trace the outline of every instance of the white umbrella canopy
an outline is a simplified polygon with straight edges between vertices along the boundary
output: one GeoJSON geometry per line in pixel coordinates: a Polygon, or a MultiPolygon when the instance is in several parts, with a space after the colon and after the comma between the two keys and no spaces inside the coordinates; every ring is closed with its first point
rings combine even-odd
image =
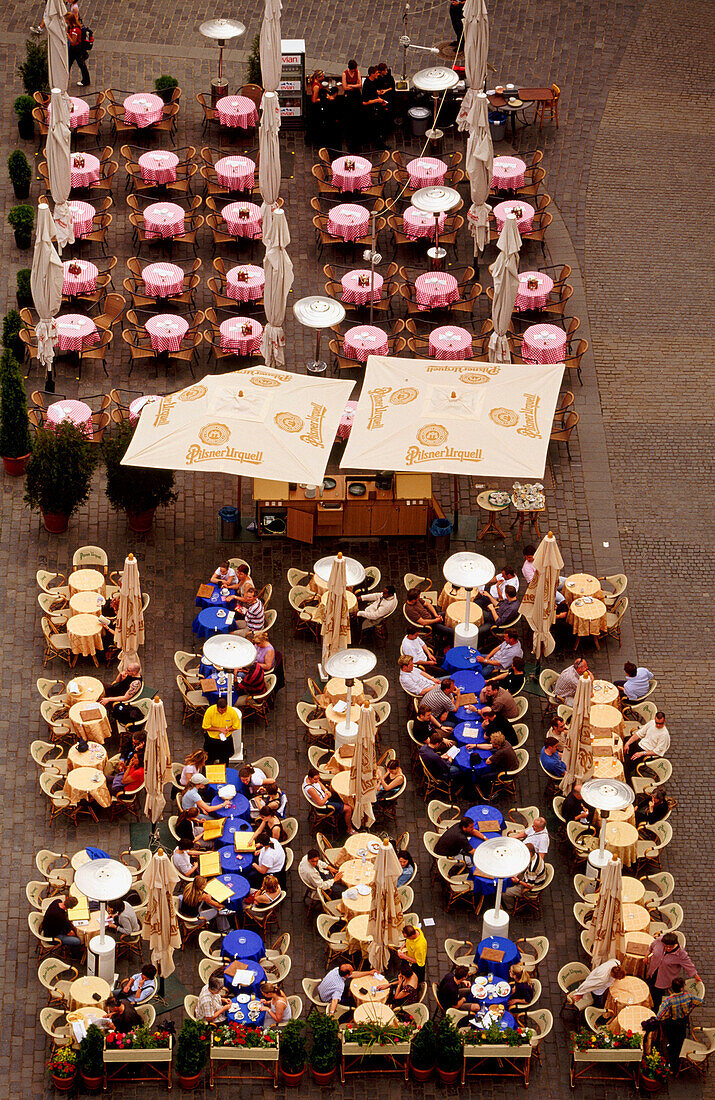
{"type": "Polygon", "coordinates": [[[592,682],[587,673],[579,678],[576,688],[570,725],[567,729],[563,757],[567,769],[559,784],[560,790],[565,794],[569,794],[575,782],[583,782],[593,777],[593,751],[590,722],[589,718],[592,698],[592,682]]]}
{"type": "Polygon", "coordinates": [[[353,800],[352,824],[357,830],[369,828],[375,821],[373,806],[377,796],[378,778],[375,748],[376,733],[375,712],[369,704],[361,706],[358,719],[356,740],[351,764],[349,789],[353,800]]]}
{"type": "Polygon", "coordinates": [[[477,477],[543,477],[550,431],[565,365],[494,364],[472,361],[435,361],[370,356],[349,439],[341,463],[342,468],[473,475],[477,477]]]}
{"type": "Polygon", "coordinates": [[[153,856],[141,878],[148,891],[147,905],[142,921],[142,937],[149,942],[151,960],[157,967],[161,977],[167,977],[175,970],[173,955],[175,950],[181,946],[181,937],[172,895],[176,884],[180,881],[179,874],[163,850],[159,849],[153,856]]]}
{"type": "Polygon", "coordinates": [[[620,859],[612,859],[601,871],[600,887],[591,925],[594,943],[592,958],[593,965],[597,966],[611,958],[622,958],[625,947],[625,936],[622,905],[622,865],[620,859]]]}
{"type": "Polygon", "coordinates": [[[163,701],[157,695],[152,702],[146,725],[146,738],[144,771],[146,791],[144,811],[154,825],[160,820],[166,803],[163,787],[173,779],[165,713],[163,701]]]}
{"type": "Polygon", "coordinates": [[[59,89],[68,105],[69,99],[67,94],[69,74],[68,42],[65,18],[66,7],[62,0],[48,0],[44,13],[44,22],[48,37],[48,66],[50,87],[59,89]]]}
{"type": "Polygon", "coordinates": [[[137,655],[139,646],[145,643],[145,635],[141,587],[138,564],[134,555],[130,553],[125,560],[121,578],[119,604],[117,613],[115,639],[122,653],[123,662],[137,655]]]}
{"type": "Polygon", "coordinates": [[[321,484],[341,415],[354,383],[312,378],[258,366],[230,373],[206,377],[144,409],[122,464],[144,467],[237,474],[280,481],[291,480],[313,484],[321,484]]]}
{"type": "Polygon", "coordinates": [[[56,237],[56,228],[47,203],[39,203],[36,233],[31,272],[31,289],[34,305],[39,317],[36,327],[39,362],[46,367],[49,375],[54,357],[54,338],[56,334],[55,318],[60,309],[64,276],[63,264],[52,240],[56,237]]]}
{"type": "Polygon", "coordinates": [[[467,215],[468,228],[473,238],[475,256],[485,248],[488,241],[490,208],[487,204],[493,172],[493,146],[488,121],[487,97],[482,91],[475,96],[471,116],[474,120],[474,125],[469,127],[470,131],[467,142],[465,166],[470,185],[471,205],[467,215]]]}
{"type": "Polygon", "coordinates": [[[261,351],[268,366],[281,367],[285,362],[285,337],[284,324],[287,298],[294,281],[294,269],[286,247],[290,244],[290,235],[284,211],[279,207],[271,208],[265,203],[262,208],[263,239],[265,248],[264,269],[265,278],[264,295],[264,308],[267,320],[261,339],[261,351]]]}
{"type": "Polygon", "coordinates": [[[534,555],[534,564],[536,571],[528,586],[519,610],[531,627],[533,634],[532,650],[537,658],[550,655],[556,646],[550,631],[556,617],[556,594],[560,571],[563,567],[564,562],[553,533],[549,532],[540,543],[534,555]]]}
{"type": "Polygon", "coordinates": [[[376,858],[375,875],[372,887],[371,907],[368,920],[367,932],[372,938],[368,948],[368,956],[371,966],[379,970],[384,970],[389,963],[390,951],[399,949],[404,939],[402,932],[404,919],[401,902],[397,893],[397,882],[402,870],[392,845],[387,841],[381,846],[376,858]]]}
{"type": "Polygon", "coordinates": [[[60,253],[67,244],[74,243],[73,223],[68,200],[71,189],[71,138],[69,106],[68,97],[57,88],[51,90],[51,107],[46,144],[46,154],[51,194],[55,203],[54,218],[57,235],[57,246],[60,253]]]}
{"type": "MultiPolygon", "coordinates": [[[[336,653],[347,648],[350,642],[350,627],[346,593],[347,588],[345,560],[342,553],[338,553],[333,561],[327,587],[326,603],[321,603],[316,613],[316,618],[321,621],[322,649],[322,661],[324,666],[328,659],[336,653]]],[[[350,721],[347,715],[345,721],[350,721]]]]}
{"type": "Polygon", "coordinates": [[[508,213],[497,243],[499,254],[489,270],[492,275],[494,295],[492,305],[492,318],[494,331],[490,337],[488,355],[490,362],[511,362],[510,350],[506,335],[518,292],[518,268],[521,237],[518,229],[516,215],[508,213]]]}
{"type": "Polygon", "coordinates": [[[281,31],[280,20],[282,9],[281,0],[266,0],[260,34],[260,42],[259,46],[262,80],[264,91],[278,92],[282,64],[281,49],[281,31]]]}

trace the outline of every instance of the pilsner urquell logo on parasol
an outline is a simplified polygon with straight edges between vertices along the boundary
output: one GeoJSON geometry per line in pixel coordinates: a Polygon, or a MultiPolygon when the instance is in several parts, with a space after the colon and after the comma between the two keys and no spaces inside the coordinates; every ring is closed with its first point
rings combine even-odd
{"type": "Polygon", "coordinates": [[[222,459],[229,461],[259,464],[263,459],[263,451],[247,452],[226,445],[230,437],[230,429],[225,425],[218,423],[212,423],[201,428],[199,432],[199,438],[206,447],[196,444],[192,445],[187,452],[186,459],[188,465],[222,459]]]}
{"type": "Polygon", "coordinates": [[[412,446],[408,448],[405,457],[405,464],[410,465],[417,463],[446,459],[458,461],[473,461],[477,462],[482,460],[482,450],[466,451],[446,445],[450,433],[443,425],[431,424],[422,427],[417,433],[417,442],[423,446],[412,446]]]}
{"type": "Polygon", "coordinates": [[[322,448],[325,446],[323,439],[322,430],[323,421],[327,410],[325,406],[316,402],[311,402],[311,410],[308,417],[308,431],[300,436],[300,440],[315,447],[322,448]]]}

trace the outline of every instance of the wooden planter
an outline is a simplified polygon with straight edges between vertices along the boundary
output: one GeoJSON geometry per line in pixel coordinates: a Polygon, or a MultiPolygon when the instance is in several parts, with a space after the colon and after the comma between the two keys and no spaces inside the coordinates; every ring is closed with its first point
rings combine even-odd
{"type": "Polygon", "coordinates": [[[616,1050],[615,1049],[595,1049],[582,1051],[572,1050],[570,1074],[571,1086],[586,1080],[611,1082],[622,1081],[636,1085],[639,1067],[643,1054],[641,1048],[616,1050]],[[599,1074],[596,1069],[600,1064],[612,1067],[610,1072],[599,1074]]]}
{"type": "Polygon", "coordinates": [[[464,1086],[467,1076],[496,1076],[494,1075],[519,1077],[524,1081],[524,1087],[528,1087],[531,1059],[534,1048],[528,1043],[513,1047],[506,1044],[470,1044],[465,1042],[461,1082],[464,1086]],[[496,1070],[492,1063],[496,1059],[500,1064],[496,1070]],[[467,1068],[468,1061],[474,1063],[471,1067],[467,1068]]]}
{"type": "Polygon", "coordinates": [[[278,1084],[278,1072],[279,1044],[274,1048],[244,1048],[213,1045],[213,1037],[210,1053],[210,1065],[209,1086],[213,1090],[216,1081],[263,1080],[271,1080],[275,1089],[278,1084]],[[247,1063],[251,1069],[255,1067],[263,1072],[241,1072],[240,1063],[247,1063]],[[229,1072],[230,1063],[239,1063],[234,1066],[234,1072],[229,1072]]]}
{"type": "Polygon", "coordinates": [[[173,1037],[171,1037],[167,1048],[138,1049],[118,1049],[104,1047],[104,1072],[103,1089],[106,1090],[109,1082],[125,1083],[145,1081],[154,1083],[158,1081],[164,1082],[169,1091],[171,1087],[171,1077],[173,1050],[173,1037]],[[141,1072],[127,1072],[130,1068],[134,1070],[141,1066],[141,1072]]]}
{"type": "Polygon", "coordinates": [[[408,1081],[410,1041],[393,1044],[377,1044],[366,1046],[341,1039],[341,1059],[340,1068],[341,1082],[344,1083],[346,1075],[364,1074],[368,1072],[383,1074],[404,1074],[404,1080],[408,1081]],[[388,1060],[392,1063],[392,1067],[387,1067],[382,1063],[371,1066],[365,1063],[365,1059],[375,1057],[388,1060]]]}

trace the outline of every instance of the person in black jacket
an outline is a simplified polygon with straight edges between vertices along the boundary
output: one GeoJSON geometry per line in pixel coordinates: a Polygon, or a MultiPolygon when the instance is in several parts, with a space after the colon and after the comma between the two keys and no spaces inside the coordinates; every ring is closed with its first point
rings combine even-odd
{"type": "Polygon", "coordinates": [[[484,841],[487,837],[479,831],[473,821],[468,818],[463,818],[443,833],[435,844],[434,851],[437,855],[455,858],[461,855],[471,857],[473,849],[470,840],[470,836],[484,841]]]}
{"type": "Polygon", "coordinates": [[[143,1024],[142,1018],[133,1006],[127,999],[111,997],[105,1002],[105,1008],[112,1022],[114,1029],[122,1034],[126,1034],[134,1028],[143,1024]]]}
{"type": "Polygon", "coordinates": [[[75,927],[67,915],[67,910],[70,906],[70,901],[68,897],[58,897],[52,901],[43,914],[40,930],[43,936],[57,941],[68,948],[73,957],[81,957],[82,943],[75,927]]]}

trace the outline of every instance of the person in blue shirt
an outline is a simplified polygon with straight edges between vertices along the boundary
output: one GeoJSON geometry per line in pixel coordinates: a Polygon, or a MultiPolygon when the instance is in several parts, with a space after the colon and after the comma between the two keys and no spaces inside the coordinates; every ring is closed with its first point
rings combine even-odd
{"type": "Polygon", "coordinates": [[[559,743],[557,739],[552,737],[547,737],[540,753],[540,761],[542,766],[547,773],[555,778],[560,778],[566,773],[566,765],[562,759],[558,747],[559,743]]]}

